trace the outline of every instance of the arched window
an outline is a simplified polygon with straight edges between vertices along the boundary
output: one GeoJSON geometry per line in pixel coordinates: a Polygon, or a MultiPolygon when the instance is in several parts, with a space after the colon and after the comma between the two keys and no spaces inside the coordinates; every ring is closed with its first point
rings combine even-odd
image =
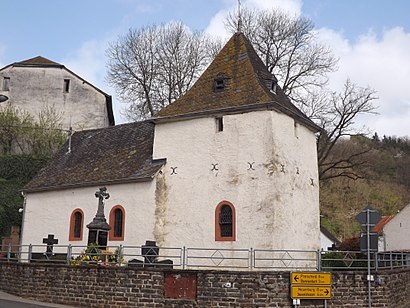
{"type": "Polygon", "coordinates": [[[82,239],[83,231],[83,227],[84,215],[82,210],[80,209],[75,209],[72,213],[70,219],[70,224],[69,241],[81,241],[82,239]]]}
{"type": "Polygon", "coordinates": [[[221,201],[217,206],[215,212],[215,241],[236,241],[236,226],[235,211],[235,207],[230,202],[226,201],[221,201]]]}
{"type": "Polygon", "coordinates": [[[109,225],[111,226],[111,230],[109,232],[109,240],[117,241],[121,241],[124,240],[124,236],[125,216],[125,211],[123,207],[119,205],[116,205],[111,209],[109,217],[109,225]]]}

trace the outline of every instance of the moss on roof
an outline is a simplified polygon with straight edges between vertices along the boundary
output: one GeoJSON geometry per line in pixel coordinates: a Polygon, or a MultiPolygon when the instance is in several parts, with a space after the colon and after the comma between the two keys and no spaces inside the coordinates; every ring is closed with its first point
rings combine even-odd
{"type": "Polygon", "coordinates": [[[252,106],[269,103],[271,107],[300,120],[305,124],[316,128],[314,123],[308,118],[295,106],[291,102],[279,86],[276,86],[276,91],[271,91],[272,82],[276,82],[276,77],[271,74],[258,56],[251,44],[242,33],[234,34],[193,86],[188,92],[176,101],[159,111],[156,116],[159,119],[165,117],[172,117],[195,113],[211,112],[222,109],[239,107],[252,106]],[[215,90],[215,79],[225,80],[225,87],[221,90],[215,90]]]}

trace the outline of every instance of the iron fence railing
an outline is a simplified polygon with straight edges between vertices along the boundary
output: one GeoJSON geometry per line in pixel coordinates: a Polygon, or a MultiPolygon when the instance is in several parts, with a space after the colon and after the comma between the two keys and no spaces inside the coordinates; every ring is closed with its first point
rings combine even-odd
{"type": "MultiPolygon", "coordinates": [[[[237,270],[284,270],[291,271],[300,270],[313,271],[350,270],[366,270],[368,265],[367,255],[356,251],[317,251],[295,250],[243,249],[211,248],[174,247],[161,247],[145,245],[139,246],[131,246],[125,245],[100,247],[96,246],[66,245],[27,245],[17,246],[9,245],[0,249],[0,261],[13,262],[48,263],[58,263],[72,265],[91,265],[149,267],[183,269],[214,269],[237,270]]],[[[401,268],[410,267],[410,252],[380,252],[371,254],[370,265],[372,270],[401,268]]]]}

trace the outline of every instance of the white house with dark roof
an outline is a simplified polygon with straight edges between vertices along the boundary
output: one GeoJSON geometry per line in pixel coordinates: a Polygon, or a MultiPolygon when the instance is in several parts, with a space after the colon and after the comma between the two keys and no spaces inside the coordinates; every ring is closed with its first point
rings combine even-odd
{"type": "Polygon", "coordinates": [[[410,251],[410,203],[394,216],[387,216],[383,217],[381,221],[375,226],[374,231],[379,233],[379,251],[410,251]]]}
{"type": "Polygon", "coordinates": [[[62,129],[68,129],[71,127],[75,130],[98,128],[104,128],[115,124],[113,113],[111,96],[107,94],[60,64],[39,56],[34,58],[23,61],[10,64],[0,69],[0,95],[4,95],[8,97],[8,103],[31,114],[34,118],[38,117],[40,111],[48,107],[53,107],[57,113],[62,119],[62,129]]]}
{"type": "Polygon", "coordinates": [[[339,245],[340,247],[341,242],[331,233],[325,228],[321,226],[320,229],[320,233],[321,251],[339,250],[338,249],[339,245]]]}
{"type": "Polygon", "coordinates": [[[105,216],[111,228],[108,238],[108,245],[140,245],[152,239],[161,247],[183,247],[285,249],[320,250],[319,201],[318,171],[315,133],[320,129],[290,102],[257,55],[250,43],[242,33],[236,33],[231,38],[187,94],[158,113],[156,117],[146,121],[75,133],[70,144],[66,144],[48,165],[26,186],[22,238],[22,244],[40,244],[49,233],[59,239],[59,244],[86,245],[88,236],[87,224],[95,217],[97,201],[94,194],[102,186],[106,186],[111,198],[105,200],[105,216]]]}

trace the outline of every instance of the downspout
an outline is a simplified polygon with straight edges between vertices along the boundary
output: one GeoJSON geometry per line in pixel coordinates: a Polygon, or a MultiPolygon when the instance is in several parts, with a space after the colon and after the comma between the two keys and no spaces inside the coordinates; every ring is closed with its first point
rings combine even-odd
{"type": "Polygon", "coordinates": [[[20,231],[20,236],[19,243],[20,249],[22,249],[23,239],[23,233],[25,217],[26,209],[26,199],[27,197],[25,192],[23,191],[22,190],[21,194],[23,197],[22,219],[20,231]]]}

